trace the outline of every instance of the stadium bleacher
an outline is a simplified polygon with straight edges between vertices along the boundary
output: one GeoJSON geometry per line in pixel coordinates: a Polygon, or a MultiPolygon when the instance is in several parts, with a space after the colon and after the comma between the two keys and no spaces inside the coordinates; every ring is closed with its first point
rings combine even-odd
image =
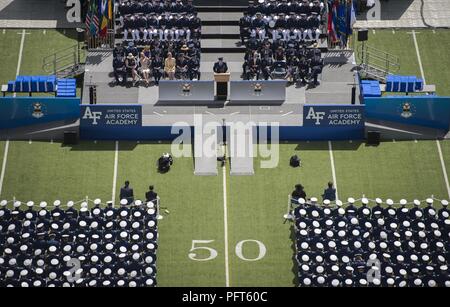
{"type": "Polygon", "coordinates": [[[247,80],[252,79],[287,79],[294,82],[300,80],[304,83],[312,83],[317,86],[317,75],[321,73],[323,62],[320,58],[320,50],[314,48],[322,33],[326,33],[323,27],[326,16],[323,1],[316,0],[312,1],[263,0],[259,0],[256,5],[251,0],[247,9],[239,23],[241,40],[247,49],[243,71],[243,78],[247,80]],[[312,46],[311,54],[306,48],[312,46]]]}
{"type": "Polygon", "coordinates": [[[201,21],[191,0],[185,1],[177,0],[162,1],[158,0],[150,1],[135,1],[121,0],[118,9],[118,15],[119,24],[116,31],[123,34],[123,41],[116,47],[114,55],[114,69],[117,83],[123,84],[132,73],[126,69],[126,59],[131,53],[136,61],[136,72],[140,79],[145,79],[143,70],[149,70],[149,75],[153,77],[157,86],[161,77],[165,78],[164,61],[170,52],[176,61],[175,79],[200,79],[200,59],[201,47],[200,43],[201,29],[201,21]],[[148,64],[142,65],[143,55],[150,60],[148,64]]]}
{"type": "Polygon", "coordinates": [[[0,201],[0,275],[4,277],[0,279],[0,287],[108,287],[113,286],[138,287],[156,287],[156,256],[158,231],[157,226],[157,208],[152,202],[144,203],[138,200],[128,207],[126,200],[122,200],[120,208],[114,208],[111,202],[103,207],[99,198],[90,209],[87,201],[82,201],[78,210],[73,207],[79,203],[68,202],[65,209],[61,209],[61,202],[57,199],[50,208],[46,202],[41,202],[38,207],[31,201],[26,203],[27,211],[20,208],[25,205],[19,201],[13,201],[13,209],[8,208],[9,204],[6,200],[0,201]]]}
{"type": "Polygon", "coordinates": [[[442,209],[438,210],[433,207],[434,200],[430,198],[424,201],[428,204],[423,207],[420,200],[414,200],[413,206],[403,199],[396,205],[390,198],[384,202],[378,198],[374,201],[364,198],[357,200],[350,198],[346,204],[336,200],[336,206],[331,206],[329,201],[325,200],[321,205],[315,197],[310,200],[298,199],[293,200],[296,206],[293,211],[295,221],[296,253],[295,258],[298,265],[298,286],[304,287],[311,286],[320,287],[324,286],[337,287],[372,286],[395,287],[423,287],[450,286],[448,251],[449,247],[450,225],[448,201],[441,200],[442,209]],[[369,202],[375,202],[376,206],[370,207],[369,202]],[[354,206],[361,201],[361,206],[354,206]]]}

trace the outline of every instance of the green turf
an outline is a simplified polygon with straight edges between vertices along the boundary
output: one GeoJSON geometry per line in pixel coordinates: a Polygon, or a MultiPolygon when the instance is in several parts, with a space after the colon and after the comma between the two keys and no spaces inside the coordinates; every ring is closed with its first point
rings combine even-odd
{"type": "MultiPolygon", "coordinates": [[[[222,181],[222,176],[205,177],[193,176],[193,158],[183,158],[175,159],[173,168],[169,173],[159,174],[156,169],[156,162],[163,152],[170,152],[170,144],[142,144],[138,145],[134,142],[121,142],[119,155],[118,184],[123,184],[124,180],[129,180],[134,189],[136,197],[143,198],[148,186],[152,183],[162,199],[161,206],[168,209],[170,214],[162,213],[166,215],[164,220],[159,223],[158,276],[158,283],[162,286],[225,286],[225,270],[222,181]],[[209,261],[199,261],[191,260],[188,256],[193,240],[215,240],[211,244],[199,245],[214,248],[219,253],[216,259],[209,261]]],[[[198,258],[208,257],[208,253],[200,251],[198,258]]]]}
{"type": "Polygon", "coordinates": [[[37,75],[45,73],[43,69],[43,58],[51,55],[58,51],[62,50],[77,44],[76,35],[76,30],[65,30],[65,35],[63,31],[49,30],[44,31],[39,29],[40,30],[27,30],[27,32],[31,34],[25,36],[24,49],[21,70],[21,74],[37,75]]]}
{"type": "MultiPolygon", "coordinates": [[[[119,197],[119,189],[125,180],[130,180],[137,198],[142,198],[149,184],[153,184],[162,199],[161,206],[170,210],[159,223],[158,282],[159,286],[225,286],[223,181],[221,168],[218,176],[208,177],[193,176],[193,158],[177,158],[172,170],[166,174],[156,173],[156,160],[163,152],[171,151],[168,144],[120,142],[118,158],[116,201],[119,197]],[[193,240],[214,240],[210,244],[200,245],[215,248],[218,257],[209,261],[195,261],[188,257],[193,240]]],[[[273,169],[260,169],[260,157],[254,160],[255,175],[247,177],[230,176],[228,165],[226,174],[227,190],[229,278],[231,286],[291,286],[295,284],[295,277],[290,222],[285,223],[282,217],[287,211],[287,198],[296,183],[303,183],[309,197],[320,197],[327,182],[332,180],[330,157],[327,142],[280,144],[280,165],[273,169]],[[259,240],[267,249],[264,259],[254,262],[242,260],[235,253],[236,244],[244,240],[259,240]],[[297,153],[303,161],[302,168],[294,169],[288,166],[289,157],[297,153]]],[[[14,142],[10,144],[2,198],[53,202],[56,198],[65,201],[100,197],[104,202],[112,198],[115,146],[113,142],[84,142],[74,147],[62,147],[60,143],[40,142],[14,142]]],[[[448,198],[435,140],[414,142],[385,142],[377,147],[366,147],[363,143],[333,142],[333,152],[340,198],[368,196],[395,199],[424,199],[432,194],[438,198],[448,198]]],[[[436,34],[420,30],[417,36],[427,82],[437,84],[439,94],[450,94],[450,77],[443,67],[449,66],[449,58],[443,55],[448,49],[450,31],[436,30],[436,34]]],[[[48,30],[27,30],[25,40],[21,74],[42,74],[42,57],[76,42],[74,34],[48,30]]],[[[405,31],[377,30],[374,35],[370,30],[369,44],[401,57],[401,73],[421,76],[412,36],[405,31]]],[[[0,34],[0,55],[3,63],[0,78],[4,82],[15,77],[21,30],[8,30],[0,34]]],[[[254,241],[244,244],[243,255],[248,258],[256,258],[258,250],[254,241]]],[[[450,141],[441,141],[442,149],[447,171],[450,172],[450,141]]],[[[0,142],[0,162],[4,151],[4,142],[0,142]]],[[[197,257],[202,258],[208,254],[200,251],[197,257]]]]}
{"type": "Polygon", "coordinates": [[[95,144],[91,142],[82,142],[78,145],[71,147],[63,147],[58,143],[50,144],[50,142],[20,142],[16,141],[10,143],[2,197],[9,199],[15,197],[22,201],[32,200],[36,202],[43,200],[50,202],[58,198],[64,202],[71,200],[78,201],[88,196],[92,199],[98,197],[106,201],[111,199],[114,155],[114,145],[110,142],[95,144]]]}
{"type": "MultiPolygon", "coordinates": [[[[445,164],[447,172],[448,177],[450,180],[450,140],[440,141],[443,157],[445,164]]],[[[449,198],[450,200],[450,197],[446,197],[446,199],[449,198]]]]}
{"type": "Polygon", "coordinates": [[[427,84],[435,84],[437,87],[437,93],[440,95],[445,95],[450,96],[450,72],[448,68],[450,65],[450,58],[447,51],[450,50],[450,31],[446,30],[435,30],[435,34],[430,30],[420,30],[417,36],[418,43],[426,80],[427,84]],[[443,53],[445,49],[447,52],[443,53]]]}
{"type": "MultiPolygon", "coordinates": [[[[375,34],[371,31],[369,31],[369,39],[367,43],[370,46],[391,54],[400,58],[400,69],[397,74],[413,75],[420,76],[420,71],[412,35],[410,34],[411,30],[396,30],[394,35],[391,30],[376,30],[375,34]]],[[[356,50],[359,51],[360,42],[356,42],[356,50]]]]}
{"type": "Polygon", "coordinates": [[[363,194],[372,199],[379,197],[384,199],[391,198],[395,201],[404,198],[410,201],[415,198],[424,199],[432,195],[438,198],[446,198],[447,194],[437,149],[436,141],[421,141],[417,142],[384,142],[378,147],[365,146],[365,144],[342,142],[333,142],[336,173],[338,179],[339,197],[345,200],[349,197],[360,198],[363,194]]]}
{"type": "MultiPolygon", "coordinates": [[[[310,196],[321,194],[325,185],[332,178],[327,143],[315,143],[285,144],[280,145],[280,163],[277,168],[269,169],[260,168],[261,157],[254,160],[255,176],[227,176],[229,240],[230,250],[230,282],[232,286],[293,286],[295,274],[292,272],[294,263],[291,258],[293,254],[291,232],[291,224],[284,221],[283,216],[287,211],[288,197],[296,183],[302,183],[310,196]],[[265,257],[258,261],[246,261],[239,258],[235,253],[236,244],[243,240],[257,240],[263,243],[267,250],[265,257]],[[289,166],[289,158],[296,153],[302,160],[304,166],[294,169],[289,166]]],[[[258,256],[259,249],[256,243],[249,242],[243,245],[243,257],[253,259],[258,256]]]]}
{"type": "Polygon", "coordinates": [[[16,75],[17,65],[18,61],[19,51],[21,37],[18,33],[21,31],[15,30],[7,30],[3,33],[3,29],[0,29],[0,57],[1,61],[0,78],[0,84],[6,84],[10,80],[14,80],[16,75]]]}

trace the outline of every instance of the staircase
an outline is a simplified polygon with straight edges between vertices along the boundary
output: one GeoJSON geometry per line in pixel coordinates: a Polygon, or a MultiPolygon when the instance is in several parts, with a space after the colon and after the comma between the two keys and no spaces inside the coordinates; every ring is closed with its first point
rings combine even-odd
{"type": "Polygon", "coordinates": [[[399,58],[395,56],[388,53],[365,44],[361,44],[358,48],[358,57],[360,70],[368,77],[378,80],[382,82],[386,82],[387,75],[395,73],[399,71],[400,67],[399,58]]]}
{"type": "Polygon", "coordinates": [[[85,44],[79,43],[74,45],[58,51],[50,55],[43,58],[43,64],[42,68],[44,72],[48,74],[55,75],[59,78],[72,78],[84,73],[84,68],[86,55],[84,45],[85,44]]]}
{"type": "Polygon", "coordinates": [[[202,21],[202,35],[201,39],[202,51],[202,55],[200,68],[203,80],[213,80],[212,68],[214,63],[218,57],[223,57],[227,63],[230,71],[232,80],[240,80],[242,72],[242,65],[245,51],[245,47],[241,45],[240,40],[239,19],[243,16],[243,12],[248,4],[248,1],[235,0],[227,1],[212,1],[205,0],[196,2],[196,6],[202,21]]]}

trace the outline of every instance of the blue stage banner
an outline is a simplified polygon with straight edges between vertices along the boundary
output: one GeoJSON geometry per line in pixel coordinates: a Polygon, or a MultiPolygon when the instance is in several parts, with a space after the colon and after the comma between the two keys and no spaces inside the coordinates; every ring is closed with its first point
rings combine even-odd
{"type": "Polygon", "coordinates": [[[363,129],[365,124],[364,115],[364,106],[360,105],[304,105],[303,110],[303,127],[310,127],[324,128],[333,127],[351,127],[363,129]]]}
{"type": "Polygon", "coordinates": [[[81,105],[81,114],[80,127],[115,128],[123,128],[142,127],[142,105],[81,105]]]}
{"type": "Polygon", "coordinates": [[[79,98],[38,97],[37,97],[0,97],[0,129],[10,129],[24,126],[47,123],[55,121],[76,119],[80,117],[80,110],[79,106],[80,102],[79,98]]]}
{"type": "Polygon", "coordinates": [[[370,98],[364,98],[366,109],[366,117],[372,119],[389,121],[409,125],[423,126],[448,131],[450,124],[450,97],[426,96],[394,96],[392,97],[370,98]]]}

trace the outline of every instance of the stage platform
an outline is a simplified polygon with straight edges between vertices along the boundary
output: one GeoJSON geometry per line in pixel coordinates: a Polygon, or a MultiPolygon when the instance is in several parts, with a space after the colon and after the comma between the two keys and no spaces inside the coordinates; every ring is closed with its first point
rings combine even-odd
{"type": "MultiPolygon", "coordinates": [[[[352,87],[354,86],[356,73],[354,57],[353,53],[344,51],[323,53],[325,66],[319,78],[321,84],[315,88],[302,85],[289,85],[286,89],[286,100],[282,102],[275,102],[248,103],[240,101],[239,103],[227,101],[214,103],[190,102],[169,103],[158,101],[158,87],[152,84],[148,87],[140,85],[134,86],[120,86],[115,84],[112,68],[112,52],[102,52],[90,52],[87,59],[82,104],[89,104],[89,85],[95,85],[97,89],[97,104],[116,104],[120,105],[133,104],[142,105],[143,125],[159,125],[163,126],[178,121],[192,123],[194,114],[211,115],[221,121],[222,119],[236,121],[280,121],[280,125],[297,125],[302,124],[303,105],[308,104],[350,104],[352,87]]],[[[203,73],[202,80],[213,80],[213,73],[203,73]]],[[[242,64],[236,61],[231,67],[231,71],[239,69],[242,64]]],[[[213,64],[212,59],[208,59],[206,68],[201,66],[201,70],[205,71],[213,64]]],[[[239,80],[239,76],[234,73],[231,80],[239,80]]],[[[357,86],[357,92],[356,97],[359,97],[359,90],[357,86]]],[[[359,104],[358,98],[355,104],[359,104]]]]}

